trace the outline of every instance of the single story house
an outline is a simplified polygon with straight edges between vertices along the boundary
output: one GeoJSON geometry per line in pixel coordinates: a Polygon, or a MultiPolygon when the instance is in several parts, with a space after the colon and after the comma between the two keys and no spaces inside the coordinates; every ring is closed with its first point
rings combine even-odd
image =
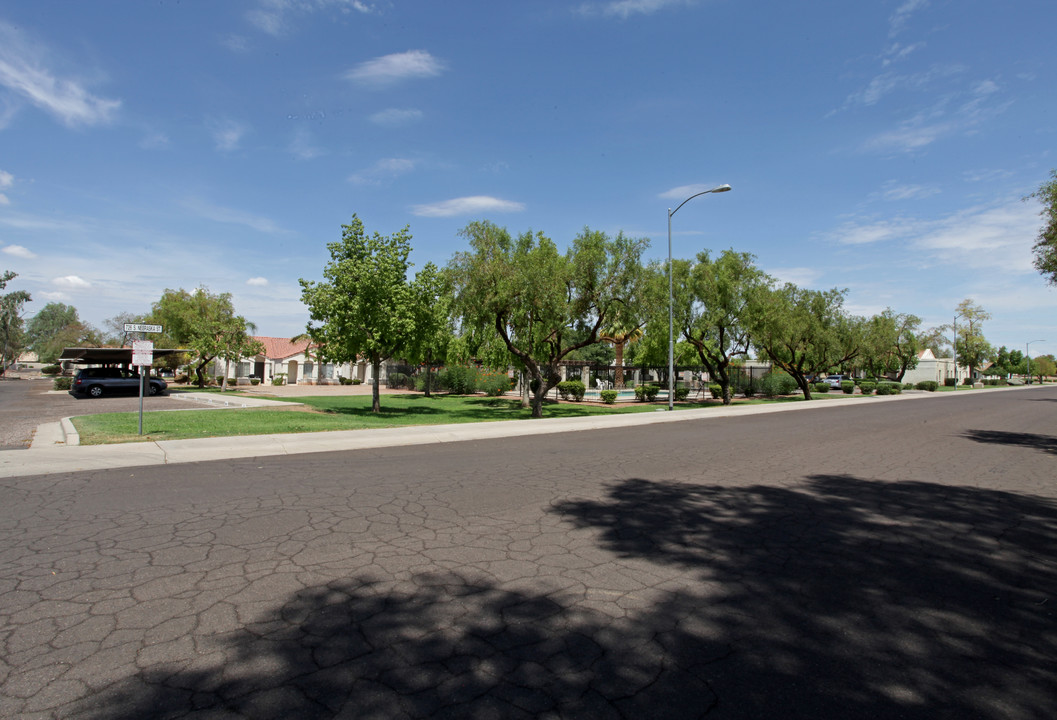
{"type": "Polygon", "coordinates": [[[961,383],[963,378],[968,377],[969,369],[964,366],[956,366],[954,358],[937,358],[930,349],[924,349],[918,353],[918,362],[916,367],[906,372],[903,379],[904,383],[916,383],[924,381],[934,381],[943,386],[946,378],[955,378],[957,382],[961,383]]]}
{"type": "MultiPolygon", "coordinates": [[[[264,347],[264,351],[255,357],[243,359],[232,370],[234,377],[258,377],[265,383],[271,383],[276,376],[283,375],[287,385],[339,384],[339,377],[359,380],[364,383],[369,383],[373,380],[371,364],[362,358],[353,363],[320,363],[314,351],[316,346],[306,339],[295,341],[291,338],[283,338],[264,336],[254,336],[264,347]]],[[[215,374],[223,374],[225,366],[224,361],[218,359],[215,364],[215,374]]],[[[381,381],[385,382],[385,364],[381,369],[381,381]]]]}

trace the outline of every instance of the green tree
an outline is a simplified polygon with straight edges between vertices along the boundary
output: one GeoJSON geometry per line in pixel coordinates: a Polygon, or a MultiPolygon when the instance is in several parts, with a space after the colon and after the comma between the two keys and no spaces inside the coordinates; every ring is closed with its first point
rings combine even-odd
{"type": "Polygon", "coordinates": [[[897,380],[901,381],[907,371],[917,366],[920,344],[917,335],[921,320],[916,316],[903,313],[894,313],[889,307],[884,312],[867,319],[863,326],[863,343],[860,363],[870,376],[879,377],[894,374],[897,380]]]}
{"type": "Polygon", "coordinates": [[[1051,170],[1050,180],[1041,184],[1037,191],[1028,196],[1025,200],[1032,198],[1039,200],[1042,205],[1041,215],[1044,221],[1043,225],[1038,234],[1036,243],[1033,248],[1034,260],[1034,267],[1052,284],[1057,285],[1057,170],[1051,170]]]}
{"type": "Polygon", "coordinates": [[[350,223],[342,226],[342,240],[327,245],[331,259],[323,269],[324,281],[318,282],[301,279],[302,299],[310,313],[309,334],[320,341],[328,360],[338,362],[355,362],[361,354],[370,362],[373,370],[372,411],[381,412],[378,380],[382,361],[401,355],[409,350],[413,336],[415,317],[415,293],[407,277],[411,235],[408,227],[388,237],[378,233],[368,236],[360,219],[354,214],[350,223]]]}
{"type": "Polygon", "coordinates": [[[950,358],[952,355],[948,342],[947,332],[948,326],[931,327],[921,332],[918,336],[919,345],[921,350],[930,349],[936,358],[950,358]]]}
{"type": "Polygon", "coordinates": [[[986,340],[981,332],[984,321],[991,319],[991,315],[969,298],[962,301],[957,307],[957,315],[961,320],[957,327],[958,331],[956,354],[957,362],[968,367],[972,378],[976,368],[994,356],[994,349],[986,340]]]}
{"type": "Polygon", "coordinates": [[[551,239],[540,233],[525,232],[515,239],[504,229],[484,220],[469,224],[460,233],[470,241],[471,251],[456,253],[449,266],[455,289],[456,309],[464,324],[481,328],[491,326],[514,358],[523,366],[536,387],[531,400],[532,418],[542,417],[542,403],[546,393],[560,381],[559,364],[575,350],[598,342],[600,333],[637,294],[642,274],[641,255],[647,241],[630,239],[621,234],[611,240],[606,234],[586,229],[576,237],[566,254],[561,254],[551,239]],[[587,330],[573,341],[577,327],[587,330]]]}
{"type": "Polygon", "coordinates": [[[807,377],[830,372],[855,359],[861,351],[862,322],[845,315],[843,304],[847,290],[818,291],[802,289],[789,283],[780,288],[770,289],[760,294],[754,305],[751,323],[753,344],[765,354],[775,367],[788,373],[795,381],[807,400],[811,400],[811,387],[807,377]]]}
{"type": "Polygon", "coordinates": [[[444,274],[432,263],[427,263],[416,275],[411,288],[413,298],[411,308],[414,314],[414,330],[405,353],[410,364],[425,364],[426,380],[424,393],[427,397],[431,396],[433,381],[433,366],[446,363],[454,338],[454,324],[452,316],[452,297],[449,283],[444,274]]]}
{"type": "MultiPolygon", "coordinates": [[[[0,295],[0,375],[4,374],[8,366],[18,358],[25,346],[25,339],[22,316],[25,303],[31,301],[31,294],[23,289],[0,295]]],[[[17,273],[10,271],[4,271],[0,276],[0,290],[6,289],[7,283],[17,277],[17,273]]]]}
{"type": "Polygon", "coordinates": [[[1031,360],[1030,366],[1032,375],[1037,378],[1040,383],[1044,382],[1045,378],[1057,374],[1057,367],[1054,356],[1052,355],[1041,355],[1031,360]]]}
{"type": "Polygon", "coordinates": [[[245,318],[235,313],[230,293],[212,294],[204,287],[199,287],[192,293],[182,289],[176,290],[166,289],[161,297],[152,307],[151,320],[165,328],[165,338],[194,353],[196,365],[195,370],[199,387],[205,387],[205,368],[216,358],[242,357],[258,354],[264,347],[250,336],[249,325],[245,318]]]}
{"type": "Polygon", "coordinates": [[[81,321],[75,308],[61,303],[48,303],[32,318],[26,323],[26,340],[28,347],[37,354],[41,362],[52,363],[59,359],[65,347],[77,347],[98,346],[103,342],[97,330],[81,321]]]}
{"type": "Polygon", "coordinates": [[[684,260],[673,262],[673,312],[675,329],[695,351],[700,364],[704,365],[713,381],[721,384],[723,404],[731,403],[731,380],[729,370],[735,358],[747,356],[750,348],[750,312],[762,292],[770,286],[772,280],[754,265],[754,257],[748,253],[738,253],[729,248],[713,260],[707,251],[699,253],[694,264],[684,260]]]}

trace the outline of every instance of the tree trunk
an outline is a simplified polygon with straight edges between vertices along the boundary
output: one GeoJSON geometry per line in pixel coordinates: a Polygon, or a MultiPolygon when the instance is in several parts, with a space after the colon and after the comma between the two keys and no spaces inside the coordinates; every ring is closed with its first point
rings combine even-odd
{"type": "Polygon", "coordinates": [[[227,385],[227,380],[230,373],[230,359],[225,358],[225,366],[224,377],[221,384],[221,390],[222,392],[226,391],[227,385]]]}
{"type": "Polygon", "coordinates": [[[523,370],[520,372],[521,380],[521,407],[525,409],[529,408],[531,406],[529,394],[529,384],[527,371],[523,370]]]}
{"type": "Polygon", "coordinates": [[[380,358],[372,358],[372,373],[373,377],[372,394],[372,412],[376,413],[380,413],[380,394],[379,390],[380,374],[380,358]]]}
{"type": "Polygon", "coordinates": [[[432,373],[432,368],[431,363],[427,363],[426,368],[426,385],[424,393],[425,397],[431,397],[432,373]]]}
{"type": "Polygon", "coordinates": [[[623,366],[624,342],[614,343],[615,355],[615,377],[614,388],[618,389],[622,389],[626,386],[624,385],[623,366]]]}

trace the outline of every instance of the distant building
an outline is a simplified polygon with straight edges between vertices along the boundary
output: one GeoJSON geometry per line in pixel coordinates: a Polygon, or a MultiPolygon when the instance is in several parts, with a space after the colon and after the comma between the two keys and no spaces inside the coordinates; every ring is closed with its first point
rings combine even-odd
{"type": "Polygon", "coordinates": [[[937,358],[929,348],[918,352],[918,363],[916,367],[906,372],[903,379],[904,383],[916,383],[924,381],[934,381],[943,385],[946,378],[955,378],[959,383],[970,373],[966,366],[956,366],[954,358],[937,358]]]}
{"type": "MultiPolygon", "coordinates": [[[[231,366],[232,377],[258,377],[265,383],[271,383],[276,376],[284,375],[286,385],[339,384],[339,376],[367,383],[373,380],[371,364],[362,358],[353,363],[321,363],[315,353],[316,346],[308,340],[300,340],[296,342],[292,339],[263,336],[253,337],[264,346],[264,352],[252,358],[246,358],[231,366]]],[[[215,374],[224,374],[225,362],[219,359],[214,364],[215,374]]],[[[380,381],[385,382],[385,367],[383,363],[380,381]]]]}

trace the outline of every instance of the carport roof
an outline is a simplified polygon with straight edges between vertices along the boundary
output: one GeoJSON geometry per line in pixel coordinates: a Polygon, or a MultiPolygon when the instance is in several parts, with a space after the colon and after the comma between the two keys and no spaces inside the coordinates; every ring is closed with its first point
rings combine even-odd
{"type": "MultiPolygon", "coordinates": [[[[80,364],[132,364],[132,348],[96,348],[74,347],[64,349],[58,361],[67,361],[80,364]]],[[[152,355],[155,359],[176,353],[190,352],[184,349],[163,349],[155,348],[152,355]]]]}

